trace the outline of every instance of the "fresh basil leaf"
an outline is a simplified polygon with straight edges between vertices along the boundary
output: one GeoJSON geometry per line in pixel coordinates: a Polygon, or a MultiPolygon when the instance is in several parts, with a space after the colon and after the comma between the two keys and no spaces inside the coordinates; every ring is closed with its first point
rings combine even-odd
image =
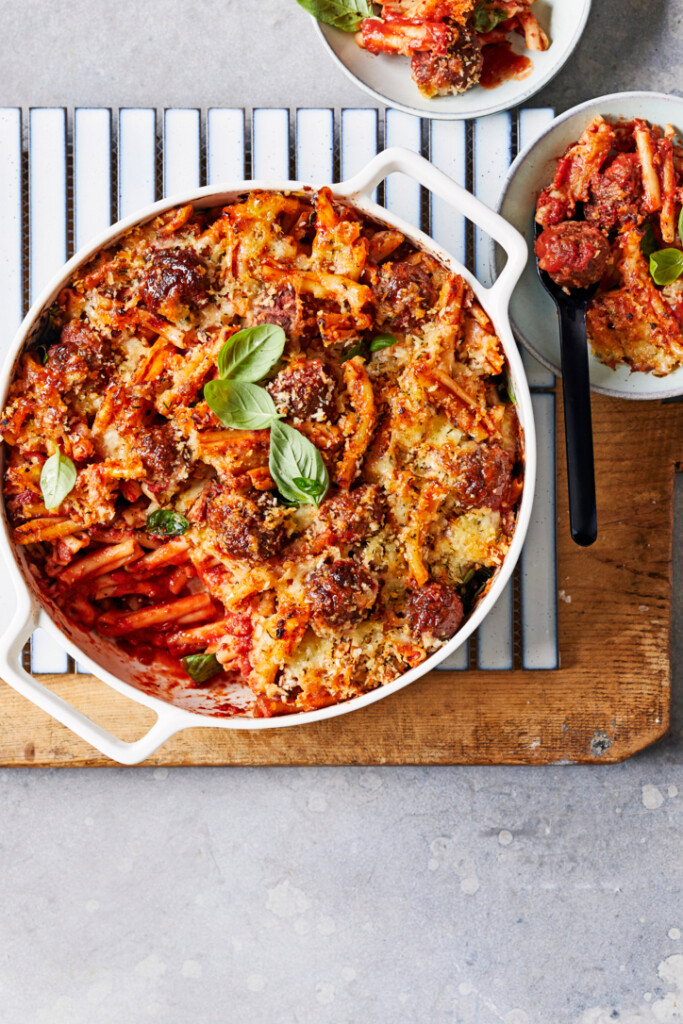
{"type": "Polygon", "coordinates": [[[302,477],[298,477],[293,480],[294,485],[303,493],[319,500],[325,491],[325,485],[323,482],[308,478],[302,477]]]}
{"type": "Polygon", "coordinates": [[[398,339],[394,336],[387,333],[377,335],[370,343],[369,350],[372,353],[383,350],[396,344],[398,339]]]}
{"type": "Polygon", "coordinates": [[[251,383],[226,380],[214,380],[207,383],[204,388],[204,396],[209,406],[225,426],[235,429],[266,429],[278,420],[279,415],[270,394],[263,388],[251,383]]]}
{"type": "Polygon", "coordinates": [[[318,449],[296,429],[280,421],[275,421],[271,427],[269,465],[270,472],[281,495],[288,501],[319,506],[329,487],[328,473],[318,449]],[[302,480],[305,486],[300,486],[302,480]]]}
{"type": "Polygon", "coordinates": [[[678,231],[679,239],[683,246],[683,206],[679,215],[678,227],[678,231]]]}
{"type": "Polygon", "coordinates": [[[677,280],[683,273],[683,251],[673,248],[667,248],[653,253],[650,257],[650,273],[655,283],[659,285],[668,285],[677,280]]]}
{"type": "Polygon", "coordinates": [[[505,9],[489,7],[487,0],[481,0],[474,11],[473,22],[475,32],[484,34],[494,30],[500,23],[508,18],[508,13],[505,9]]]}
{"type": "Polygon", "coordinates": [[[213,654],[202,653],[204,654],[196,654],[183,657],[181,661],[187,673],[195,682],[202,683],[207,682],[224,669],[213,654]]]}
{"type": "Polygon", "coordinates": [[[158,509],[148,515],[146,521],[146,532],[157,535],[164,536],[178,536],[183,534],[190,528],[190,523],[186,517],[172,510],[162,509],[158,509]]]}
{"type": "Polygon", "coordinates": [[[359,30],[363,18],[373,16],[373,10],[370,3],[365,0],[297,0],[300,6],[318,20],[333,27],[349,32],[355,32],[359,30]]]}
{"type": "Polygon", "coordinates": [[[364,355],[365,349],[365,342],[359,342],[351,348],[345,353],[340,356],[340,363],[343,363],[357,355],[364,355]]]}
{"type": "Polygon", "coordinates": [[[254,383],[264,378],[269,371],[278,361],[282,355],[286,340],[285,332],[280,326],[272,324],[263,324],[239,331],[226,341],[218,354],[218,370],[221,378],[254,383]]]}
{"type": "Polygon", "coordinates": [[[655,238],[653,225],[650,221],[646,227],[640,242],[640,248],[642,253],[645,258],[649,258],[657,249],[657,243],[655,238]]]}
{"type": "Polygon", "coordinates": [[[71,491],[76,481],[77,473],[76,468],[72,460],[58,451],[48,458],[44,464],[41,472],[40,485],[45,507],[49,510],[57,508],[71,491]]]}

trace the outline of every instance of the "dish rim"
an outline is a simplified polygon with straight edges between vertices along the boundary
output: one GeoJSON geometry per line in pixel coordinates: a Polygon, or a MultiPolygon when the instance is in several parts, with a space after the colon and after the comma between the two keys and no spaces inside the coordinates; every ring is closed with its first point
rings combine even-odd
{"type": "MultiPolygon", "coordinates": [[[[512,182],[522,166],[537,147],[557,128],[572,117],[602,104],[624,100],[650,98],[680,105],[682,121],[683,117],[683,97],[649,90],[630,90],[607,94],[582,102],[556,116],[542,132],[517,155],[504,179],[494,209],[502,217],[502,211],[512,182]]],[[[653,392],[637,393],[590,382],[591,391],[612,397],[640,401],[662,401],[683,395],[683,376],[680,385],[674,388],[653,392]]],[[[510,309],[510,323],[515,337],[533,357],[558,378],[562,376],[560,363],[555,363],[531,343],[510,309]]],[[[495,243],[492,239],[489,243],[489,263],[494,276],[500,264],[499,254],[495,243]]],[[[589,360],[600,362],[589,350],[589,360]]],[[[538,281],[539,295],[543,286],[538,281]]],[[[646,379],[652,374],[642,374],[646,379]]],[[[531,259],[536,259],[532,252],[531,259]]]]}

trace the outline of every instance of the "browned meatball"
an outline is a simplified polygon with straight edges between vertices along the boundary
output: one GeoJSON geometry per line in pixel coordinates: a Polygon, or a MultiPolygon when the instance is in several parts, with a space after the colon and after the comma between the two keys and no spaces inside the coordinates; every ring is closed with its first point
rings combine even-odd
{"type": "Polygon", "coordinates": [[[63,388],[67,389],[87,382],[104,382],[115,366],[108,343],[88,325],[79,321],[72,321],[63,327],[59,341],[49,348],[47,358],[47,372],[58,380],[63,388]]]}
{"type": "Polygon", "coordinates": [[[408,330],[418,326],[437,299],[438,289],[433,275],[434,267],[430,257],[420,253],[416,253],[399,262],[387,262],[380,267],[374,287],[380,321],[408,330]]]}
{"type": "Polygon", "coordinates": [[[187,315],[188,309],[191,305],[201,306],[207,299],[207,271],[194,251],[184,248],[166,248],[153,253],[147,264],[141,286],[141,295],[148,308],[171,319],[180,319],[187,315]]]}
{"type": "Polygon", "coordinates": [[[330,544],[354,544],[364,540],[380,529],[384,522],[387,510],[386,499],[380,486],[376,485],[364,484],[349,492],[339,492],[322,503],[318,515],[329,527],[331,535],[328,539],[330,544]]]}
{"type": "Polygon", "coordinates": [[[461,93],[478,83],[481,77],[483,66],[482,48],[477,34],[470,27],[451,25],[452,34],[447,53],[443,55],[438,55],[432,51],[418,52],[411,59],[412,76],[422,94],[430,97],[461,93]]]}
{"type": "Polygon", "coordinates": [[[257,299],[251,309],[251,322],[255,325],[267,323],[281,327],[289,337],[294,334],[300,323],[302,313],[300,300],[294,287],[288,284],[278,289],[270,289],[257,299]]]}
{"type": "Polygon", "coordinates": [[[279,412],[295,422],[309,420],[328,421],[336,419],[335,381],[325,368],[322,362],[317,359],[294,361],[284,369],[268,384],[267,388],[279,412]]]}
{"type": "Polygon", "coordinates": [[[186,448],[181,447],[170,423],[166,423],[160,426],[137,430],[135,438],[135,450],[141,459],[148,475],[147,486],[152,493],[160,493],[172,486],[173,480],[185,475],[183,471],[189,460],[189,455],[186,448]]]}
{"type": "Polygon", "coordinates": [[[498,446],[493,444],[484,444],[463,454],[458,461],[456,482],[453,491],[457,505],[463,509],[486,507],[496,511],[500,508],[508,494],[511,481],[512,460],[508,454],[498,446]]]}
{"type": "Polygon", "coordinates": [[[379,588],[378,581],[370,572],[357,562],[350,560],[336,560],[330,565],[310,573],[306,580],[306,590],[312,610],[312,623],[317,632],[321,632],[350,625],[362,619],[375,603],[379,588]]]}
{"type": "Polygon", "coordinates": [[[640,202],[642,195],[642,176],[638,154],[623,153],[617,155],[609,166],[593,177],[590,190],[590,200],[584,207],[585,219],[608,233],[615,228],[638,223],[642,220],[640,213],[640,202]]]}
{"type": "Polygon", "coordinates": [[[610,254],[610,247],[606,238],[598,228],[591,224],[583,222],[567,221],[547,228],[540,234],[535,244],[535,251],[540,269],[546,271],[556,284],[572,288],[582,288],[598,282],[604,274],[610,254]]]}
{"type": "Polygon", "coordinates": [[[456,591],[447,584],[439,582],[430,582],[410,594],[406,607],[406,617],[413,634],[420,639],[432,637],[438,639],[447,639],[454,635],[462,623],[464,612],[462,602],[456,591]]]}
{"type": "Polygon", "coordinates": [[[207,523],[216,533],[222,546],[231,557],[258,560],[262,560],[277,555],[286,541],[285,520],[288,514],[287,510],[278,504],[270,494],[255,491],[248,494],[234,493],[216,485],[207,498],[205,515],[207,523]]]}

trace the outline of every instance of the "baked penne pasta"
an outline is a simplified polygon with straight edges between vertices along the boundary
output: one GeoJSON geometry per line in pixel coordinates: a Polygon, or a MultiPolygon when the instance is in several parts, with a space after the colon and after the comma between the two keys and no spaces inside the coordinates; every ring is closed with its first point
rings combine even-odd
{"type": "Polygon", "coordinates": [[[677,146],[673,125],[663,129],[640,118],[611,123],[598,116],[558,161],[553,182],[541,192],[537,202],[536,222],[543,227],[535,246],[540,267],[560,286],[567,289],[597,286],[597,294],[590,300],[587,312],[588,336],[594,355],[612,369],[624,363],[634,371],[664,376],[683,366],[683,241],[678,228],[683,200],[683,164],[677,161],[677,146]]]}
{"type": "Polygon", "coordinates": [[[254,715],[286,714],[328,706],[387,683],[438,648],[455,632],[474,604],[472,579],[485,579],[503,560],[510,544],[523,483],[523,439],[505,385],[505,360],[493,326],[463,279],[407,242],[402,233],[368,219],[324,189],[299,195],[255,192],[221,209],[199,211],[184,205],[131,232],[74,274],[50,312],[49,332],[19,358],[0,425],[7,448],[4,494],[16,544],[21,546],[47,602],[147,665],[172,662],[187,686],[224,688],[241,681],[252,690],[254,715]]]}

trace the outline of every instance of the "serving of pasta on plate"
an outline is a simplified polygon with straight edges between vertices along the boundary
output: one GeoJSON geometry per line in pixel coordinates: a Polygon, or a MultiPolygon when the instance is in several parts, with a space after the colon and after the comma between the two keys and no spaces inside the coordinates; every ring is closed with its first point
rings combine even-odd
{"type": "Polygon", "coordinates": [[[528,51],[544,52],[551,43],[533,11],[535,0],[386,0],[382,3],[370,3],[365,0],[344,0],[331,4],[326,0],[297,0],[301,5],[322,22],[344,31],[355,31],[357,45],[370,54],[410,58],[410,75],[421,95],[427,98],[460,94],[477,85],[493,89],[507,80],[526,78],[533,68],[531,57],[513,52],[511,40],[515,34],[521,36],[528,51]]]}
{"type": "Polygon", "coordinates": [[[608,120],[599,115],[591,120],[578,140],[558,159],[553,179],[541,192],[536,203],[535,221],[543,229],[535,244],[539,264],[559,285],[568,289],[597,285],[597,292],[589,302],[586,319],[588,336],[594,356],[613,369],[621,363],[638,372],[664,377],[683,367],[683,148],[673,125],[657,126],[642,118],[608,120]]]}

